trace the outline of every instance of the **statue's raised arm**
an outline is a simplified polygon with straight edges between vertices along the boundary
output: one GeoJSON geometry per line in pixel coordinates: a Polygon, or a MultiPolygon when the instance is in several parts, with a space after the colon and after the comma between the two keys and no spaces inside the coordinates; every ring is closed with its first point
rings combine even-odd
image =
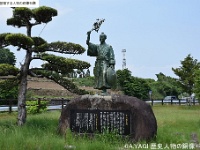
{"type": "Polygon", "coordinates": [[[92,31],[91,30],[87,32],[87,37],[86,44],[89,45],[90,39],[90,35],[92,31]]]}

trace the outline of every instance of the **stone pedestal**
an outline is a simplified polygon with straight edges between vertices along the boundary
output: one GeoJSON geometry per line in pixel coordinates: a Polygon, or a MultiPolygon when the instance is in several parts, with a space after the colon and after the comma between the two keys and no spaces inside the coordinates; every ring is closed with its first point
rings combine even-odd
{"type": "Polygon", "coordinates": [[[71,110],[77,109],[82,110],[96,110],[94,109],[103,110],[117,110],[121,111],[128,110],[130,113],[130,137],[133,141],[146,140],[150,140],[156,136],[157,132],[157,122],[153,112],[150,105],[147,104],[143,101],[134,97],[122,95],[105,96],[93,95],[84,95],[79,97],[78,97],[73,100],[70,101],[62,111],[59,121],[58,132],[61,134],[65,134],[67,128],[70,128],[70,114],[71,110]]]}

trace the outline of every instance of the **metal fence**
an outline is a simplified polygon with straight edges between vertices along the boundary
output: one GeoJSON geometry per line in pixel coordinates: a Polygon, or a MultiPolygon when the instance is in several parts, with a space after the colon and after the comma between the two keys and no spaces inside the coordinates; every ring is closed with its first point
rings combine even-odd
{"type": "MultiPolygon", "coordinates": [[[[38,112],[41,106],[41,101],[47,101],[48,103],[47,107],[49,111],[50,110],[54,110],[63,109],[66,104],[70,101],[70,99],[60,98],[54,99],[43,98],[39,98],[35,99],[27,100],[29,101],[37,101],[38,112]]],[[[165,99],[160,100],[156,100],[152,99],[153,100],[145,100],[145,102],[153,106],[154,105],[158,104],[165,105],[199,105],[200,103],[198,100],[194,99],[190,100],[185,99],[181,99],[173,100],[175,99],[169,100],[163,100],[165,99]]],[[[13,111],[17,111],[17,99],[0,99],[0,111],[5,111],[11,113],[13,111]]],[[[29,106],[31,105],[26,105],[29,106]]]]}
{"type": "MultiPolygon", "coordinates": [[[[44,105],[40,102],[45,101],[47,102],[47,109],[50,110],[54,109],[55,110],[63,109],[66,104],[71,100],[69,99],[60,98],[58,99],[48,99],[42,98],[38,98],[36,99],[26,100],[29,101],[36,101],[36,104],[33,106],[37,105],[35,106],[37,106],[38,110],[39,113],[40,108],[44,105]]],[[[5,111],[11,113],[13,111],[17,111],[17,99],[0,99],[0,111],[5,111]]],[[[34,105],[25,105],[28,106],[32,106],[34,105]]]]}
{"type": "Polygon", "coordinates": [[[145,102],[152,105],[152,106],[156,104],[167,105],[199,105],[199,101],[195,99],[190,100],[186,99],[178,99],[164,100],[165,99],[160,100],[156,100],[152,99],[153,100],[146,100],[145,102]]]}

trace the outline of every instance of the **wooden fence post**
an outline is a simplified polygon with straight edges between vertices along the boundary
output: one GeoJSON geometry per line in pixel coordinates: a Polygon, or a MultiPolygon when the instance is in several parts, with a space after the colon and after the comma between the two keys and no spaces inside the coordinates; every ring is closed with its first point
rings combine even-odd
{"type": "Polygon", "coordinates": [[[64,98],[61,99],[62,109],[64,108],[64,98]]]}
{"type": "Polygon", "coordinates": [[[12,99],[9,99],[9,113],[13,112],[12,111],[12,99]]]}
{"type": "Polygon", "coordinates": [[[193,99],[193,105],[195,105],[195,98],[191,98],[193,99]]]}
{"type": "Polygon", "coordinates": [[[38,114],[40,111],[41,102],[41,98],[38,98],[38,103],[37,108],[38,106],[37,111],[38,114]]]}

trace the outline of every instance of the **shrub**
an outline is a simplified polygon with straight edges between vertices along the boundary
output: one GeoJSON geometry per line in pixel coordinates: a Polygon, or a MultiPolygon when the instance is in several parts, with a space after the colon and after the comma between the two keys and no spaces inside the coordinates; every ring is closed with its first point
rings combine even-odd
{"type": "Polygon", "coordinates": [[[15,99],[17,98],[18,90],[18,80],[14,78],[13,79],[9,79],[2,81],[0,81],[0,99],[15,99]]]}
{"type": "Polygon", "coordinates": [[[40,103],[39,105],[39,101],[27,101],[26,103],[28,107],[27,108],[27,113],[34,114],[41,113],[47,111],[47,106],[48,102],[46,101],[40,101],[40,103]]]}

